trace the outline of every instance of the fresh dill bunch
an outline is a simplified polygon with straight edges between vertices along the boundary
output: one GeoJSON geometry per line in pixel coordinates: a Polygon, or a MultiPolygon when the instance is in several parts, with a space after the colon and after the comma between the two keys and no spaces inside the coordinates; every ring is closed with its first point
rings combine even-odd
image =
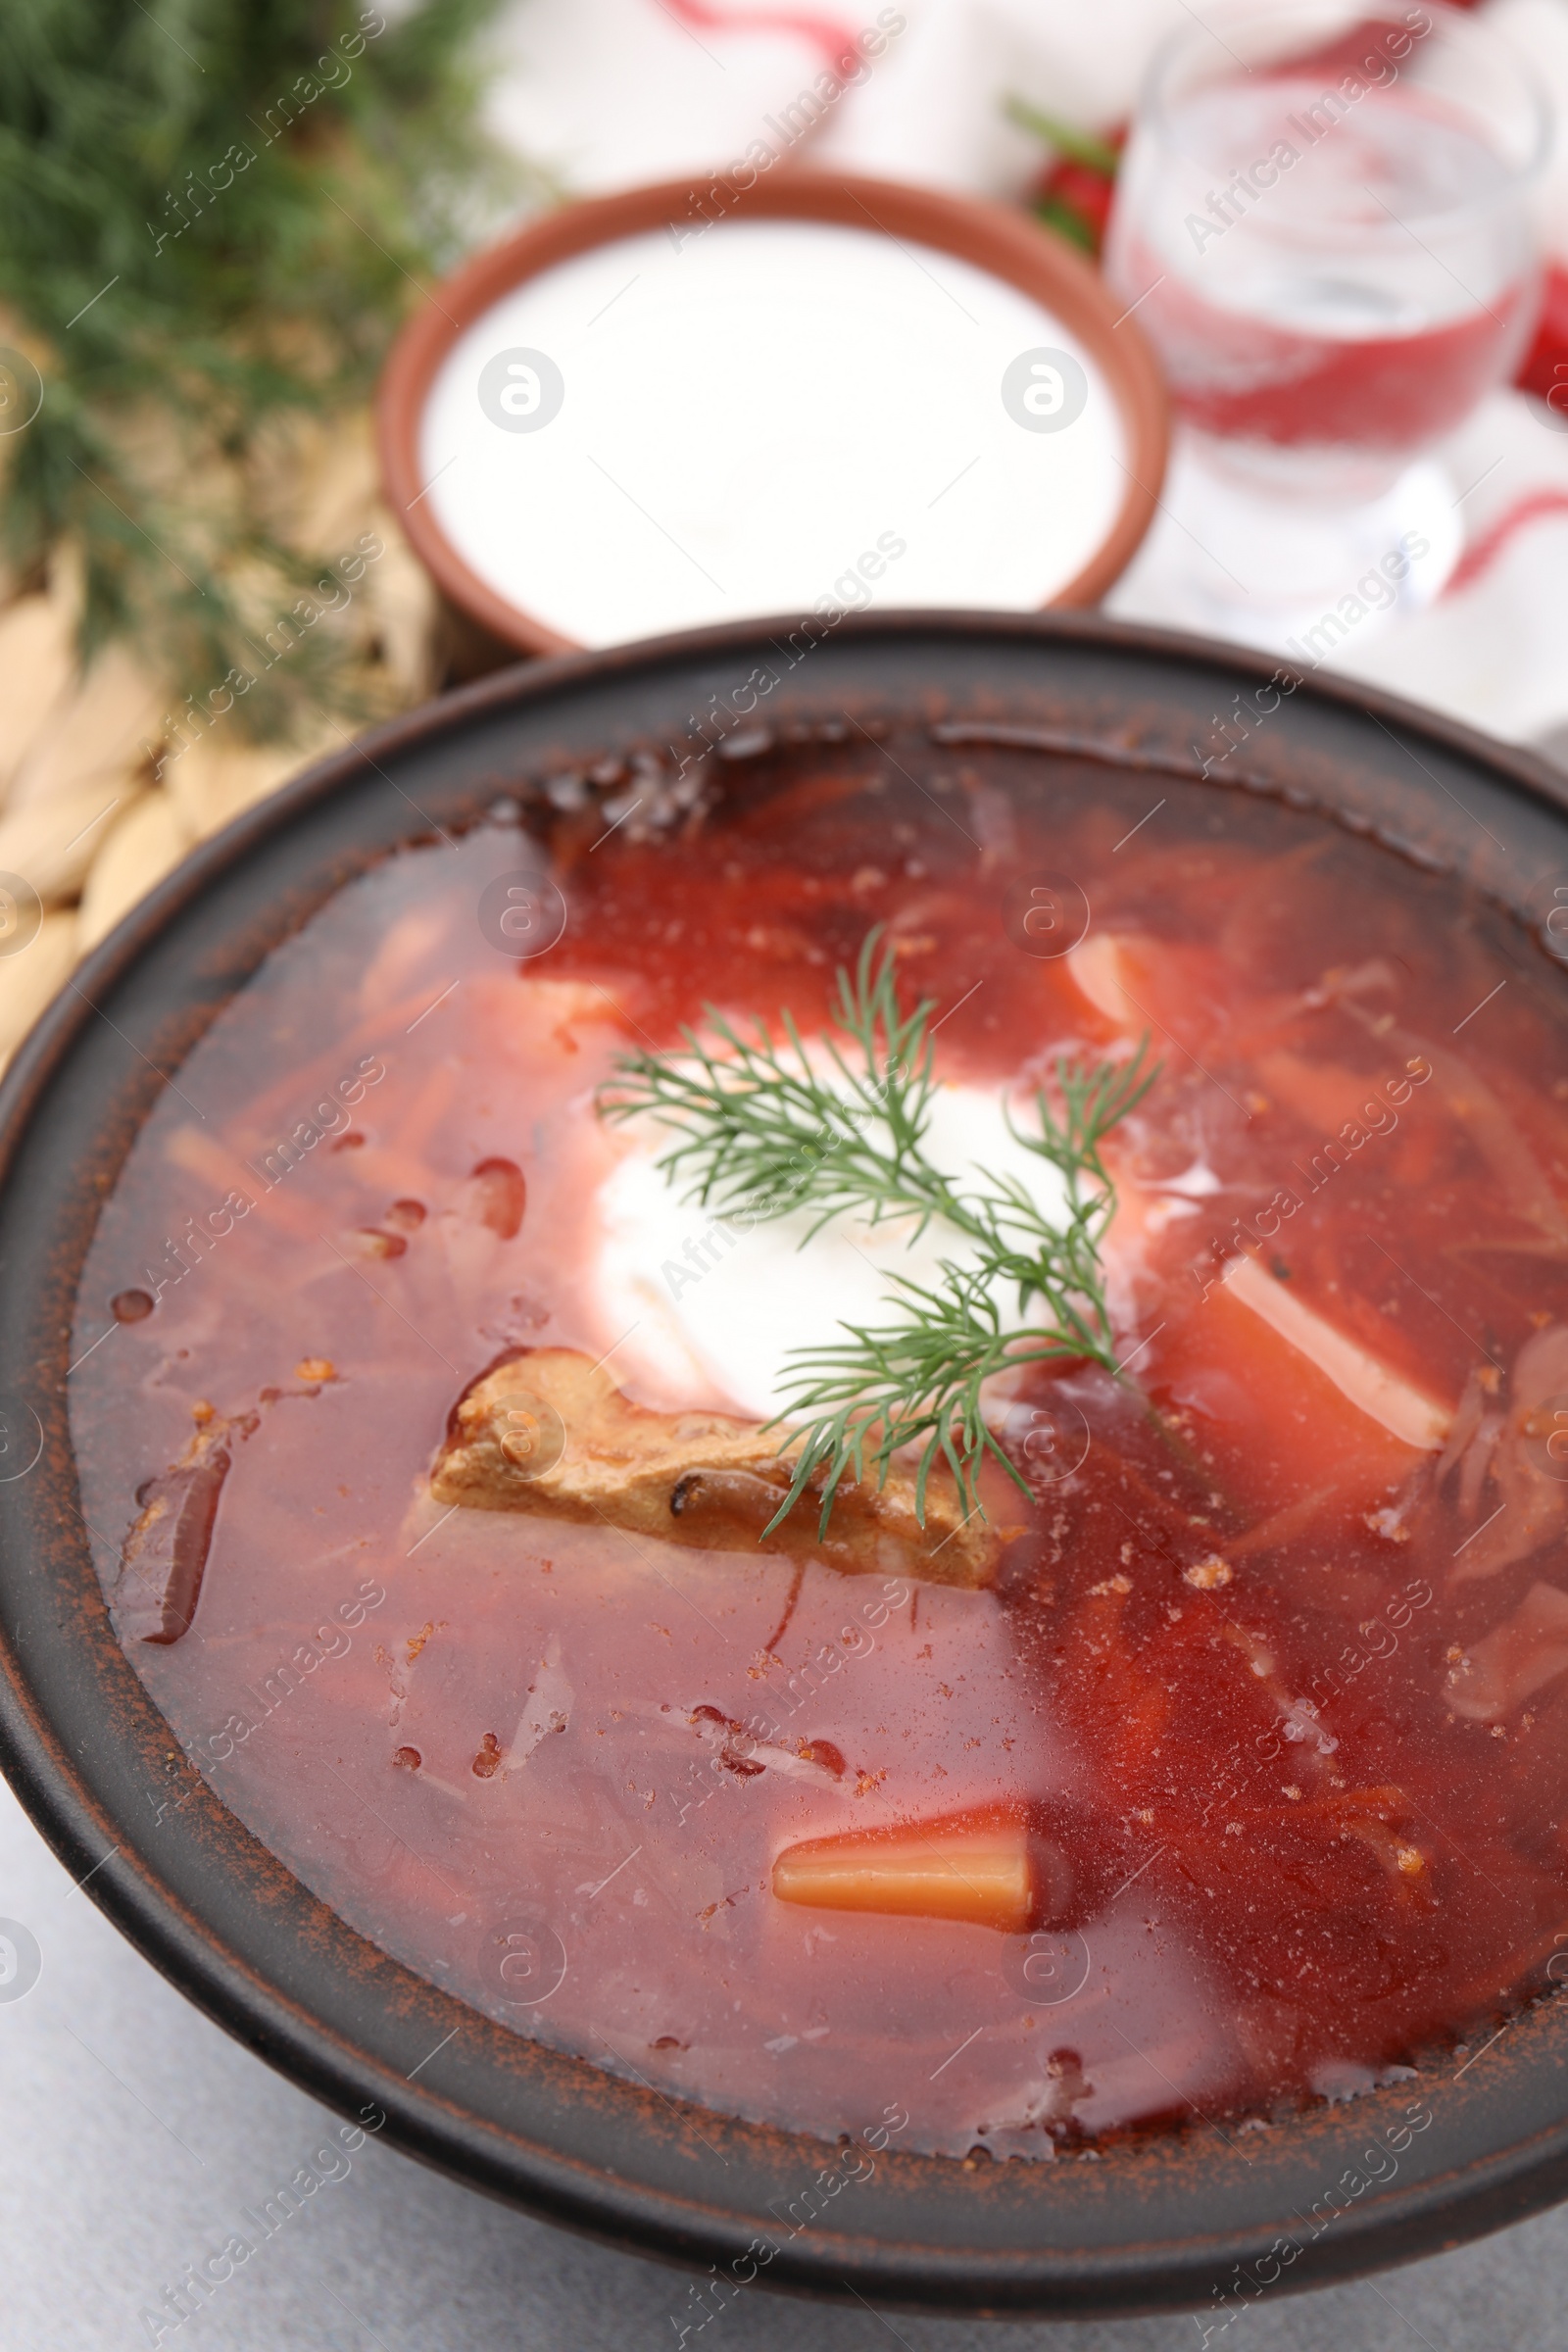
{"type": "Polygon", "coordinates": [[[921,1520],[931,1468],[945,1460],[970,1512],[978,1507],[975,1481],[988,1454],[1025,1486],[983,1413],[984,1383],[1020,1365],[1089,1359],[1118,1373],[1099,1248],[1116,1202],[1100,1145],[1154,1083],[1147,1037],[1129,1061],[1088,1066],[1061,1058],[1054,1072],[1056,1102],[1043,1087],[1034,1096],[1035,1133],[1007,1124],[1013,1138],[1058,1170],[1065,1190],[1064,1215],[1054,1222],[1019,1179],[977,1169],[965,1185],[936,1166],[924,1151],[934,1086],[930,998],[906,1014],[899,1004],[892,953],[876,928],[864,940],[854,971],[840,969],[833,1029],[811,1054],[786,1009],[779,1044],[760,1020],[747,1036],[709,1006],[707,1035],[685,1028],[683,1051],[625,1055],[600,1096],[603,1114],[616,1121],[647,1115],[681,1137],[657,1164],[675,1181],[688,1180],[687,1199],[747,1226],[807,1205],[817,1212],[802,1247],[835,1216],[915,1217],[915,1237],[939,1217],[971,1243],[973,1262],[943,1259],[935,1285],[892,1275],[891,1322],[876,1326],[840,1325],[839,1343],[793,1351],[788,1407],[776,1420],[799,1449],[791,1491],[772,1523],[775,1527],[809,1487],[820,1494],[824,1534],[840,1482],[875,1473],[879,1486],[902,1449],[919,1445],[915,1505],[921,1520]],[[1015,1293],[1022,1328],[1006,1327],[997,1291],[1015,1293]]]}
{"type": "MultiPolygon", "coordinates": [[[[0,343],[18,344],[42,375],[42,403],[32,422],[4,441],[3,551],[22,585],[33,584],[62,541],[80,550],[84,579],[80,646],[85,660],[109,637],[133,636],[145,661],[189,688],[218,682],[232,662],[249,666],[244,639],[340,551],[295,547],[275,509],[279,438],[292,418],[332,415],[366,395],[393,331],[429,274],[453,260],[474,228],[484,190],[499,192],[506,168],[475,128],[480,90],[471,46],[495,0],[424,0],[397,23],[355,0],[30,0],[0,15],[0,343]]],[[[306,657],[249,699],[239,723],[274,727],[288,699],[318,697],[325,682],[306,657]]]]}

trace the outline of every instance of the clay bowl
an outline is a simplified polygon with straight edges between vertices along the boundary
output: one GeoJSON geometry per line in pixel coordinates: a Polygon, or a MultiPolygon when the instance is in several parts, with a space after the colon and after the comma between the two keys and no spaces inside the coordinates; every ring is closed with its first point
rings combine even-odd
{"type": "MultiPolygon", "coordinates": [[[[450,606],[500,646],[541,656],[574,649],[576,641],[511,599],[478,571],[444,526],[419,459],[421,424],[434,380],[463,334],[504,298],[559,265],[626,239],[670,230],[691,240],[709,223],[720,238],[736,223],[796,220],[882,233],[905,248],[931,248],[954,256],[1027,296],[1069,330],[1098,363],[1119,411],[1125,454],[1113,521],[1079,568],[1049,600],[1054,608],[1087,607],[1099,602],[1126,567],[1153,519],[1166,464],[1170,426],[1164,389],[1149,346],[1098,274],[1071,246],[1013,208],[877,179],[787,169],[754,180],[749,188],[681,182],[661,183],[564,206],[465,263],[410,320],[387,363],[378,396],[378,421],[383,482],[389,503],[450,606]]],[[[723,319],[694,314],[691,334],[699,351],[723,329],[723,319]]],[[[760,602],[774,611],[798,592],[776,589],[760,602]]],[[[825,580],[845,559],[838,550],[826,564],[825,580]]],[[[965,331],[955,310],[953,331],[965,331]]]]}
{"type": "MultiPolygon", "coordinates": [[[[1494,2044],[1465,2063],[1434,2056],[1408,2081],[1242,2138],[1194,2115],[1175,2128],[1106,2145],[1092,2161],[974,2163],[883,2151],[833,2198],[818,2185],[841,2152],[812,2138],[685,2107],[493,2024],[353,1933],[230,1814],[183,1757],[112,1631],[77,1501],[66,1403],[74,1290],[102,1201],[165,1079],[266,955],[334,891],[402,842],[471,821],[505,790],[528,805],[544,775],[613,753],[678,742],[686,717],[754,673],[791,622],[696,634],[508,671],[423,709],[304,775],[197,851],[94,953],[20,1052],[0,1088],[0,1323],[8,1458],[24,1466],[0,1483],[0,1763],[72,1875],[155,1965],[246,2045],[347,2117],[378,2106],[393,2143],[477,2188],[611,2241],[769,2284],[934,2312],[1126,2313],[1290,2291],[1436,2250],[1531,2213],[1568,2187],[1568,2011],[1544,1977],[1494,2044]]],[[[1303,681],[1231,761],[1198,783],[1215,713],[1267,695],[1268,665],[1244,653],[1077,616],[902,614],[846,619],[775,691],[774,724],[973,719],[1035,730],[1083,760],[1083,791],[1119,769],[1147,770],[1150,788],[1271,793],[1448,869],[1538,922],[1568,863],[1568,794],[1544,765],[1363,689],[1303,681]]]]}

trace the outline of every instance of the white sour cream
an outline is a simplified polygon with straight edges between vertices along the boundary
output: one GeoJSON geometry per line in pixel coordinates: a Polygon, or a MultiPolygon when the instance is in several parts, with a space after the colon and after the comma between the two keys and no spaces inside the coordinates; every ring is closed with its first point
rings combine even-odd
{"type": "Polygon", "coordinates": [[[1092,355],[1060,320],[1013,285],[953,256],[865,229],[804,221],[738,220],[616,240],[540,272],[499,300],[455,341],[434,376],[419,425],[420,493],[451,544],[495,593],[570,640],[591,646],[747,615],[887,606],[1039,607],[1073,578],[1105,541],[1125,496],[1127,446],[1115,399],[1092,355]],[[1087,376],[1087,403],[1065,430],[1024,429],[1004,404],[1003,377],[1011,364],[1040,351],[1066,352],[1087,376]],[[517,355],[543,354],[553,374],[519,377],[517,430],[483,405],[485,368],[506,371],[517,355]]]}
{"type": "MultiPolygon", "coordinates": [[[[917,1237],[913,1218],[871,1223],[842,1215],[809,1237],[820,1212],[808,1206],[744,1230],[681,1200],[690,1180],[671,1183],[655,1164],[675,1141],[668,1129],[643,1119],[622,1130],[627,1149],[598,1193],[601,1234],[595,1264],[595,1320],[606,1333],[617,1378],[665,1407],[723,1406],[765,1419],[787,1404],[786,1373],[791,1350],[834,1344],[843,1324],[882,1325],[897,1319],[895,1275],[928,1286],[940,1281],[940,1260],[974,1265],[977,1251],[959,1231],[936,1219],[917,1237]]],[[[965,1191],[974,1190],[979,1170],[1019,1180],[1054,1224],[1065,1218],[1065,1187],[1057,1169],[1009,1134],[1002,1093],[963,1085],[943,1085],[936,1093],[924,1148],[928,1157],[965,1191]]],[[[1007,1328],[1019,1327],[1015,1293],[999,1284],[993,1293],[1007,1328]]],[[[1023,1097],[1012,1103],[1013,1123],[1028,1134],[1034,1119],[1033,1102],[1023,1097]]]]}

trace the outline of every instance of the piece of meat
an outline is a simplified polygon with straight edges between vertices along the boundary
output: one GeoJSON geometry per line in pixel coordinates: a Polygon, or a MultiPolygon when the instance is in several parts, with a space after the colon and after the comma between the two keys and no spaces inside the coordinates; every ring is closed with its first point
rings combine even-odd
{"type": "Polygon", "coordinates": [[[818,1537],[820,1499],[808,1492],[770,1536],[762,1534],[789,1488],[794,1470],[760,1425],[713,1413],[650,1411],[625,1397],[609,1373],[575,1349],[542,1348],[513,1352],[472,1384],[456,1406],[430,1484],[435,1502],[600,1523],[700,1548],[752,1549],[815,1560],[846,1574],[885,1573],[972,1588],[990,1583],[1001,1546],[1000,1532],[980,1513],[965,1516],[951,1475],[932,1473],[922,1527],[916,1515],[914,1475],[897,1464],[880,1490],[871,1481],[839,1486],[826,1537],[818,1537]]]}
{"type": "Polygon", "coordinates": [[[193,1435],[178,1462],[146,1481],[136,1492],[141,1511],[125,1537],[114,1599],[121,1628],[129,1637],[157,1644],[172,1644],[188,1630],[194,1616],[223,1483],[231,1464],[233,1444],[256,1429],[259,1416],[253,1412],[230,1418],[214,1417],[193,1435]]]}

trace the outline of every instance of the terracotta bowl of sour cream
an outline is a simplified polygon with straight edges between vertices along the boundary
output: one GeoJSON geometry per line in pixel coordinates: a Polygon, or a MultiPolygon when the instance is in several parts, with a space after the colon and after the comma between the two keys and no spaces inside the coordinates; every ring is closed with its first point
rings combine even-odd
{"type": "Polygon", "coordinates": [[[1163,385],[1139,328],[1079,255],[1018,211],[926,189],[790,169],[750,184],[667,182],[563,207],[465,264],[412,319],[392,354],[379,398],[385,492],[418,554],[451,604],[504,644],[540,655],[773,611],[838,612],[871,606],[1077,607],[1098,603],[1128,564],[1152,519],[1165,466],[1168,428],[1163,385]]]}

